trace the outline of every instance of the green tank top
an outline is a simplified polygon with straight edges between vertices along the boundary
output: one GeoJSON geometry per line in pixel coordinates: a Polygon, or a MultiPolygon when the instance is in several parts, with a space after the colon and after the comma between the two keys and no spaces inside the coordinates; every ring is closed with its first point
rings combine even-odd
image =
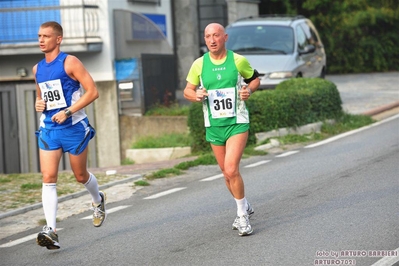
{"type": "Polygon", "coordinates": [[[242,78],[237,69],[232,51],[228,50],[227,53],[226,59],[222,64],[218,65],[212,63],[209,53],[204,54],[202,70],[200,76],[201,84],[207,91],[209,95],[203,103],[204,118],[206,127],[215,126],[224,126],[242,123],[249,123],[249,114],[244,101],[240,100],[238,91],[241,87],[241,82],[242,78]]]}

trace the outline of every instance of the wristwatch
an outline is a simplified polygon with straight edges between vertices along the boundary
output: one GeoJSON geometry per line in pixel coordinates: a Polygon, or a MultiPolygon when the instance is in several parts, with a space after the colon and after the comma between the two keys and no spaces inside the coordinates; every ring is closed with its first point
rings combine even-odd
{"type": "Polygon", "coordinates": [[[252,90],[248,87],[247,86],[247,90],[250,96],[252,94],[252,90]]]}
{"type": "Polygon", "coordinates": [[[64,111],[67,117],[69,117],[73,114],[72,113],[69,109],[65,109],[64,111]]]}

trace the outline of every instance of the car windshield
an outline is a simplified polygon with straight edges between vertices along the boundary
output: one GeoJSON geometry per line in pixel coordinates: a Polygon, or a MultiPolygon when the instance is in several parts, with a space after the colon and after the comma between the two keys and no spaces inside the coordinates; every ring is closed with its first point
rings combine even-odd
{"type": "Polygon", "coordinates": [[[228,35],[228,40],[226,44],[227,49],[233,50],[234,52],[246,54],[289,54],[293,53],[294,45],[294,34],[292,28],[283,26],[253,25],[249,26],[242,26],[230,27],[225,30],[228,35]]]}

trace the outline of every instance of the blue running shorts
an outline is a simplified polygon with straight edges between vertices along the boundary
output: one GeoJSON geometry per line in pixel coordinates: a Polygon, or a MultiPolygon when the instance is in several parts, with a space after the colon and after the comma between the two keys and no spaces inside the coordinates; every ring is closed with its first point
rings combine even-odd
{"type": "Polygon", "coordinates": [[[230,137],[238,134],[243,133],[249,130],[249,125],[248,123],[244,123],[242,124],[236,124],[225,126],[218,126],[206,127],[206,141],[207,141],[214,145],[223,146],[225,145],[227,141],[230,137]]]}
{"type": "Polygon", "coordinates": [[[89,142],[95,135],[95,130],[89,123],[87,117],[74,125],[65,128],[59,129],[51,129],[39,128],[41,129],[35,133],[38,138],[38,144],[40,149],[45,150],[57,150],[61,148],[64,153],[68,152],[73,155],[78,155],[84,151],[87,146],[89,142]]]}

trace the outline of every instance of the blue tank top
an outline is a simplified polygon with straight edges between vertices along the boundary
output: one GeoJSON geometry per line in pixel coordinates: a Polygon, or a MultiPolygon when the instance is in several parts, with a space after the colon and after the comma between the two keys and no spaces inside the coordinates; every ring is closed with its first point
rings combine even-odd
{"type": "Polygon", "coordinates": [[[46,102],[46,108],[43,112],[40,119],[40,127],[48,129],[61,129],[75,124],[87,117],[83,108],[76,112],[63,123],[59,124],[51,121],[51,117],[60,111],[69,107],[81,98],[84,92],[80,85],[80,83],[67,75],[64,68],[64,63],[68,54],[61,52],[53,61],[49,63],[44,59],[39,62],[37,66],[36,79],[41,91],[41,96],[46,102]]]}

